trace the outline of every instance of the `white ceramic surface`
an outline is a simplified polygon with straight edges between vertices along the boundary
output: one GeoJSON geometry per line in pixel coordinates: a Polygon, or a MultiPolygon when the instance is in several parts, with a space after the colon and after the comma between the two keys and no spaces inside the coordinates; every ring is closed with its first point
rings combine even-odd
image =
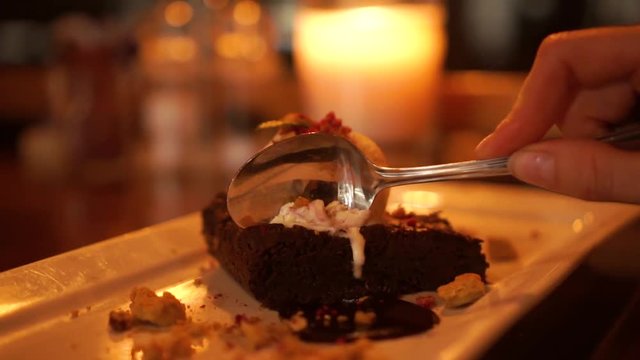
{"type": "MultiPolygon", "coordinates": [[[[195,321],[215,320],[231,321],[236,314],[257,315],[266,319],[276,319],[275,314],[262,308],[215,264],[207,254],[202,236],[199,215],[193,214],[181,218],[5,272],[0,274],[0,359],[129,359],[133,341],[131,337],[111,334],[107,327],[108,311],[127,305],[129,292],[134,286],[145,285],[157,290],[169,290],[190,307],[189,312],[195,321]],[[195,278],[202,278],[202,285],[193,284],[195,278]]],[[[401,202],[410,209],[417,211],[441,210],[455,227],[482,238],[499,238],[510,242],[518,253],[517,261],[490,264],[489,277],[492,282],[489,293],[473,305],[459,310],[437,310],[442,322],[432,330],[421,335],[375,343],[376,352],[392,359],[434,358],[443,359],[471,359],[481,354],[512,324],[563,280],[586,252],[609,234],[640,214],[638,206],[586,202],[538,190],[514,186],[471,183],[443,183],[396,188],[390,196],[389,207],[401,202]]],[[[209,358],[219,350],[205,347],[196,354],[195,358],[209,358]]]]}

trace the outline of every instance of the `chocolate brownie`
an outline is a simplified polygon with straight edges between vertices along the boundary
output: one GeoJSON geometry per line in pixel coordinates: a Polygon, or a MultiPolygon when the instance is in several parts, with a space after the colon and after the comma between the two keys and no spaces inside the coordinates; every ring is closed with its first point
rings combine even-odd
{"type": "Polygon", "coordinates": [[[437,215],[419,216],[402,212],[395,214],[387,224],[366,225],[361,228],[361,233],[366,240],[365,253],[366,258],[361,279],[353,278],[352,254],[349,239],[324,232],[318,232],[298,226],[288,228],[280,224],[261,224],[241,229],[230,218],[227,211],[225,194],[218,194],[212,202],[202,213],[204,234],[211,254],[216,257],[227,272],[259,301],[268,307],[278,310],[309,304],[330,304],[346,299],[353,299],[368,295],[396,295],[435,289],[439,286],[452,281],[456,275],[464,273],[477,273],[484,279],[488,265],[481,251],[480,240],[454,231],[447,221],[437,215]]]}

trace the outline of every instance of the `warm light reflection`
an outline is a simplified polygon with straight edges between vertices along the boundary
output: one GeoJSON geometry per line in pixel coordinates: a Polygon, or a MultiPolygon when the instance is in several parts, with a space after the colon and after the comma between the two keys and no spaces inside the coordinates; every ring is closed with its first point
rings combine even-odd
{"type": "Polygon", "coordinates": [[[387,204],[387,211],[392,212],[400,206],[409,212],[414,212],[420,214],[424,214],[436,210],[442,206],[442,198],[439,193],[430,191],[405,191],[401,194],[400,201],[387,204]]]}
{"type": "Polygon", "coordinates": [[[402,204],[411,204],[415,207],[422,208],[433,209],[439,207],[441,204],[441,195],[438,193],[430,191],[407,191],[402,194],[402,204]]]}
{"type": "Polygon", "coordinates": [[[156,39],[143,47],[143,56],[147,59],[153,62],[158,61],[181,62],[187,62],[193,60],[197,52],[197,44],[193,38],[182,36],[168,36],[156,39]]]}
{"type": "Polygon", "coordinates": [[[260,6],[257,2],[250,0],[241,0],[236,3],[233,10],[233,17],[236,22],[241,25],[245,26],[249,26],[256,25],[260,19],[261,14],[261,10],[260,6]]]}
{"type": "Polygon", "coordinates": [[[250,33],[250,34],[230,32],[223,34],[216,39],[215,48],[219,56],[227,59],[257,61],[264,57],[267,51],[267,45],[264,39],[256,33],[250,33]]]}
{"type": "Polygon", "coordinates": [[[584,223],[582,219],[575,219],[572,223],[572,228],[575,233],[580,233],[584,228],[584,223]]]}
{"type": "Polygon", "coordinates": [[[177,27],[184,26],[192,19],[193,15],[193,9],[191,5],[185,1],[180,0],[169,3],[165,8],[164,14],[165,20],[170,26],[177,27]]]}
{"type": "Polygon", "coordinates": [[[7,315],[24,307],[36,301],[34,300],[30,301],[22,301],[12,302],[0,303],[0,317],[7,315]]]}

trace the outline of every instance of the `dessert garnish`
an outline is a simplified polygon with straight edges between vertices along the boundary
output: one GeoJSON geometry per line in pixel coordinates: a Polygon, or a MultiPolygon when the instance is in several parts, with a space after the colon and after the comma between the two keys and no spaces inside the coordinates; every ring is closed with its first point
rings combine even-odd
{"type": "Polygon", "coordinates": [[[136,287],[131,291],[129,310],[115,310],[110,312],[109,317],[109,323],[111,328],[115,331],[124,331],[129,329],[136,325],[149,325],[161,327],[166,327],[187,321],[185,305],[168,292],[164,292],[162,296],[158,296],[151,290],[145,287],[136,287]]]}
{"type": "Polygon", "coordinates": [[[362,267],[365,261],[365,255],[364,250],[366,241],[360,232],[360,228],[367,220],[369,216],[369,211],[365,210],[351,209],[347,208],[344,204],[334,201],[325,206],[323,201],[318,199],[314,200],[310,200],[299,196],[294,202],[290,202],[282,206],[278,214],[272,219],[270,223],[275,224],[282,224],[286,227],[299,226],[316,231],[327,232],[333,235],[343,236],[349,239],[351,245],[353,260],[353,274],[356,279],[362,277],[362,267]]]}
{"type": "Polygon", "coordinates": [[[319,347],[301,342],[295,331],[303,331],[307,326],[306,320],[293,327],[293,321],[267,322],[258,317],[236,314],[231,323],[209,322],[195,322],[184,314],[185,305],[167,291],[158,297],[150,288],[138,287],[132,290],[129,311],[119,310],[111,312],[109,322],[111,329],[117,333],[127,331],[126,335],[132,339],[131,358],[144,360],[159,359],[186,359],[208,347],[224,358],[240,359],[249,356],[272,359],[336,359],[340,358],[367,359],[382,359],[370,355],[371,344],[366,338],[338,347],[319,347]],[[122,326],[121,317],[129,321],[128,326],[122,326]]]}
{"type": "Polygon", "coordinates": [[[296,113],[290,113],[279,119],[264,122],[259,125],[258,129],[278,128],[279,130],[274,141],[297,135],[309,133],[320,132],[343,136],[349,135],[352,131],[350,127],[344,126],[341,119],[337,118],[333,112],[329,112],[325,117],[317,121],[315,121],[302,114],[296,113]]]}
{"type": "Polygon", "coordinates": [[[479,275],[474,273],[465,273],[455,277],[454,281],[438,287],[437,292],[438,296],[444,300],[446,307],[458,307],[470,304],[482,297],[487,291],[485,284],[479,275]]]}
{"type": "Polygon", "coordinates": [[[387,339],[416,334],[429,330],[440,321],[438,316],[429,308],[418,305],[393,297],[377,297],[373,296],[352,300],[346,300],[336,304],[306,306],[292,316],[290,322],[294,324],[291,328],[302,340],[313,342],[338,343],[350,342],[365,338],[374,340],[387,339]]]}

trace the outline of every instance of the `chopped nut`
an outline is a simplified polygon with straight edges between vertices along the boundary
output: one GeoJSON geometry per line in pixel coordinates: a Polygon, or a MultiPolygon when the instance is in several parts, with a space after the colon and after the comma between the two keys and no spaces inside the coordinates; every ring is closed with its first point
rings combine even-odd
{"type": "Polygon", "coordinates": [[[152,290],[142,287],[134,289],[130,295],[131,301],[130,308],[133,318],[159,326],[169,326],[186,320],[186,313],[185,305],[178,300],[169,292],[164,292],[162,297],[157,296],[152,290]]]}
{"type": "Polygon", "coordinates": [[[287,324],[291,330],[295,332],[299,332],[307,328],[308,324],[308,322],[304,315],[302,311],[299,311],[287,320],[287,324]]]}
{"type": "Polygon", "coordinates": [[[486,292],[485,284],[482,281],[479,275],[474,273],[466,273],[455,277],[454,281],[442,286],[438,287],[437,293],[444,301],[446,307],[457,307],[471,303],[483,296],[486,292]]]}
{"type": "Polygon", "coordinates": [[[372,311],[364,312],[366,311],[364,311],[359,310],[355,312],[354,320],[356,324],[356,325],[367,326],[371,325],[375,322],[376,316],[376,314],[372,311]]]}
{"type": "Polygon", "coordinates": [[[199,344],[204,337],[208,335],[208,330],[198,325],[189,324],[187,325],[177,325],[173,327],[169,331],[157,333],[150,337],[140,336],[133,335],[133,346],[131,350],[131,358],[148,360],[177,359],[183,359],[191,357],[194,352],[193,346],[199,344]]]}

